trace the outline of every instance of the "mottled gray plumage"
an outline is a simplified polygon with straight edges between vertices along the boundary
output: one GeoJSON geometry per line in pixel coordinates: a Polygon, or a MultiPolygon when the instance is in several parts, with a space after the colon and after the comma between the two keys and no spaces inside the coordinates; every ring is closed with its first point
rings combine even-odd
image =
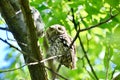
{"type": "Polygon", "coordinates": [[[48,55],[50,56],[54,56],[61,55],[63,56],[57,59],[58,61],[59,62],[63,65],[67,66],[66,67],[74,69],[76,64],[76,59],[75,61],[76,58],[75,47],[76,46],[72,45],[69,50],[69,47],[72,41],[70,37],[69,37],[65,28],[65,27],[58,24],[56,24],[54,25],[49,27],[46,32],[46,36],[50,45],[48,51],[48,55]]]}

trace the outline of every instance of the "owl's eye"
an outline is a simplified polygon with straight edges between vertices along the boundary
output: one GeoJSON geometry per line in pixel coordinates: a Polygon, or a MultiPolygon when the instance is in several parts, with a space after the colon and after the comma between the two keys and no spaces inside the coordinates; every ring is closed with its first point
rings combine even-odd
{"type": "Polygon", "coordinates": [[[62,31],[62,28],[61,27],[57,27],[59,28],[57,29],[62,31]]]}
{"type": "Polygon", "coordinates": [[[55,29],[51,28],[50,27],[50,31],[53,31],[55,29]]]}

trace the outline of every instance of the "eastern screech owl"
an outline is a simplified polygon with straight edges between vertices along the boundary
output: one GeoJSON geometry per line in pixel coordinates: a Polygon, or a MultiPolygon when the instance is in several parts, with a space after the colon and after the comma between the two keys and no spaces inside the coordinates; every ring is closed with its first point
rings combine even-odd
{"type": "Polygon", "coordinates": [[[65,28],[65,27],[58,24],[56,24],[51,26],[47,29],[46,34],[46,36],[50,45],[49,46],[48,53],[46,53],[50,56],[52,56],[63,55],[61,57],[56,60],[61,63],[63,65],[69,68],[74,69],[76,64],[76,57],[75,46],[73,45],[69,48],[70,45],[72,41],[70,37],[69,37],[65,28]]]}
{"type": "Polygon", "coordinates": [[[32,19],[33,18],[36,29],[38,37],[44,36],[43,35],[44,29],[44,24],[42,20],[42,18],[40,14],[37,9],[33,8],[35,7],[30,7],[32,15],[32,19]]]}

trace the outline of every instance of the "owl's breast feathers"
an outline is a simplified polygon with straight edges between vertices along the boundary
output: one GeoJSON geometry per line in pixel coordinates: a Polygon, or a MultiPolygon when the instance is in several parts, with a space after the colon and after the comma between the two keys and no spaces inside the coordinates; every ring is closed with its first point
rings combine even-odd
{"type": "Polygon", "coordinates": [[[51,54],[54,55],[58,54],[56,55],[62,55],[62,58],[59,58],[59,61],[64,65],[67,67],[74,69],[76,64],[76,58],[75,60],[76,56],[75,47],[74,43],[71,47],[70,45],[72,41],[72,40],[67,34],[63,34],[61,35],[52,37],[54,38],[52,39],[51,37],[51,41],[52,41],[50,45],[52,46],[51,49],[52,52],[56,52],[51,54]]]}

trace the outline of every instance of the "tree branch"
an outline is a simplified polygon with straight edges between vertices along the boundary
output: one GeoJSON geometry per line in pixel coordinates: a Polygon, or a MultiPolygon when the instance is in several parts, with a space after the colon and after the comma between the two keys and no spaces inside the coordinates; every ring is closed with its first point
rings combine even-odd
{"type": "Polygon", "coordinates": [[[56,72],[52,70],[46,66],[44,67],[47,68],[47,69],[55,74],[65,80],[70,80],[66,78],[56,72]]]}
{"type": "Polygon", "coordinates": [[[0,30],[11,31],[7,28],[6,28],[0,27],[0,30]]]}
{"type": "Polygon", "coordinates": [[[85,56],[84,55],[81,59],[83,63],[83,68],[85,69],[92,79],[96,79],[94,77],[90,72],[90,70],[89,72],[85,66],[84,59],[85,56]]]}
{"type": "MultiPolygon", "coordinates": [[[[33,20],[31,14],[31,10],[29,8],[29,1],[27,0],[21,0],[22,4],[22,5],[18,3],[19,0],[0,0],[0,4],[1,12],[2,16],[6,22],[9,28],[21,49],[23,51],[30,56],[24,55],[25,62],[27,63],[34,62],[35,60],[30,58],[31,55],[33,57],[38,61],[42,60],[42,56],[40,50],[40,48],[37,43],[37,38],[35,34],[36,34],[34,25],[33,20]],[[17,11],[20,9],[19,6],[23,6],[22,11],[23,13],[16,15],[16,10],[17,11]],[[11,3],[14,2],[16,2],[14,3],[18,5],[18,6],[17,10],[15,9],[17,8],[11,3]],[[25,46],[18,43],[20,42],[25,44],[28,46],[25,46]],[[24,12],[24,16],[23,18],[23,14],[24,12]],[[9,1],[13,1],[11,2],[9,1]]],[[[30,74],[31,80],[48,80],[47,78],[46,69],[45,71],[44,63],[40,63],[42,64],[38,64],[33,66],[28,66],[30,74]]]]}
{"type": "MultiPolygon", "coordinates": [[[[119,13],[116,14],[112,16],[111,14],[110,18],[106,19],[106,20],[101,22],[97,24],[84,29],[79,29],[78,32],[77,29],[77,25],[78,25],[75,21],[73,8],[71,8],[72,15],[73,19],[72,21],[74,25],[75,29],[75,31],[76,29],[77,33],[84,31],[92,29],[101,25],[107,22],[108,22],[119,14],[119,13]]],[[[98,78],[93,68],[87,55],[87,52],[85,50],[80,37],[79,34],[78,35],[77,37],[79,38],[80,44],[84,53],[86,59],[92,71],[92,72],[97,80],[98,80],[98,78]]]]}
{"type": "MultiPolygon", "coordinates": [[[[91,69],[94,76],[95,76],[96,80],[99,80],[93,68],[87,55],[87,52],[86,52],[81,40],[81,39],[79,35],[79,33],[78,36],[77,36],[79,40],[81,46],[84,53],[84,55],[91,69]]],[[[74,25],[74,27],[77,33],[78,33],[82,30],[80,28],[79,26],[79,30],[77,30],[77,26],[81,24],[77,24],[76,22],[72,21],[74,25]]],[[[72,12],[73,15],[74,13],[74,11],[70,11],[72,12]]],[[[72,16],[73,18],[75,17],[73,16],[72,16]]],[[[71,10],[73,10],[72,8],[71,10]]]]}
{"type": "MultiPolygon", "coordinates": [[[[62,56],[63,55],[59,55],[57,56],[53,56],[46,59],[44,59],[40,61],[26,64],[21,66],[17,68],[5,70],[0,70],[0,73],[3,73],[13,71],[18,70],[26,66],[36,65],[40,63],[43,63],[50,60],[57,58],[62,56]]],[[[64,79],[64,80],[68,80],[68,79],[59,74],[46,66],[43,66],[46,68],[50,71],[57,75],[58,76],[64,79]]]]}
{"type": "Polygon", "coordinates": [[[43,59],[43,60],[30,63],[23,65],[17,68],[5,70],[1,70],[0,73],[8,72],[17,70],[29,65],[36,65],[40,63],[43,63],[50,60],[63,56],[61,55],[56,55],[58,56],[53,56],[46,59],[43,59]]]}
{"type": "Polygon", "coordinates": [[[81,29],[80,32],[81,32],[92,29],[101,25],[107,22],[108,22],[117,16],[119,13],[118,13],[114,15],[112,15],[107,19],[106,20],[94,25],[84,29],[81,29]]]}
{"type": "Polygon", "coordinates": [[[80,44],[84,53],[84,55],[90,67],[92,72],[94,75],[96,79],[97,80],[99,80],[93,68],[87,55],[87,52],[86,52],[82,42],[80,37],[79,36],[80,44]]]}
{"type": "Polygon", "coordinates": [[[22,68],[28,65],[24,65],[22,66],[21,66],[17,68],[4,70],[0,70],[0,73],[2,73],[14,71],[22,68]]]}
{"type": "MultiPolygon", "coordinates": [[[[30,51],[29,55],[33,56],[33,57],[39,61],[43,60],[42,59],[42,50],[41,52],[40,47],[38,43],[38,38],[36,34],[36,31],[32,16],[29,4],[29,0],[20,0],[21,9],[26,23],[28,37],[27,42],[28,40],[28,47],[30,51]]],[[[40,63],[38,64],[33,66],[29,65],[28,67],[31,75],[31,79],[34,80],[48,80],[46,71],[44,65],[44,63],[40,63]]],[[[35,61],[31,59],[28,59],[27,63],[30,63],[35,61]]]]}
{"type": "Polygon", "coordinates": [[[7,40],[3,40],[1,37],[0,40],[7,44],[11,47],[15,49],[24,55],[28,56],[32,59],[36,61],[37,61],[35,58],[29,55],[25,52],[19,49],[13,45],[8,42],[7,40]]]}

